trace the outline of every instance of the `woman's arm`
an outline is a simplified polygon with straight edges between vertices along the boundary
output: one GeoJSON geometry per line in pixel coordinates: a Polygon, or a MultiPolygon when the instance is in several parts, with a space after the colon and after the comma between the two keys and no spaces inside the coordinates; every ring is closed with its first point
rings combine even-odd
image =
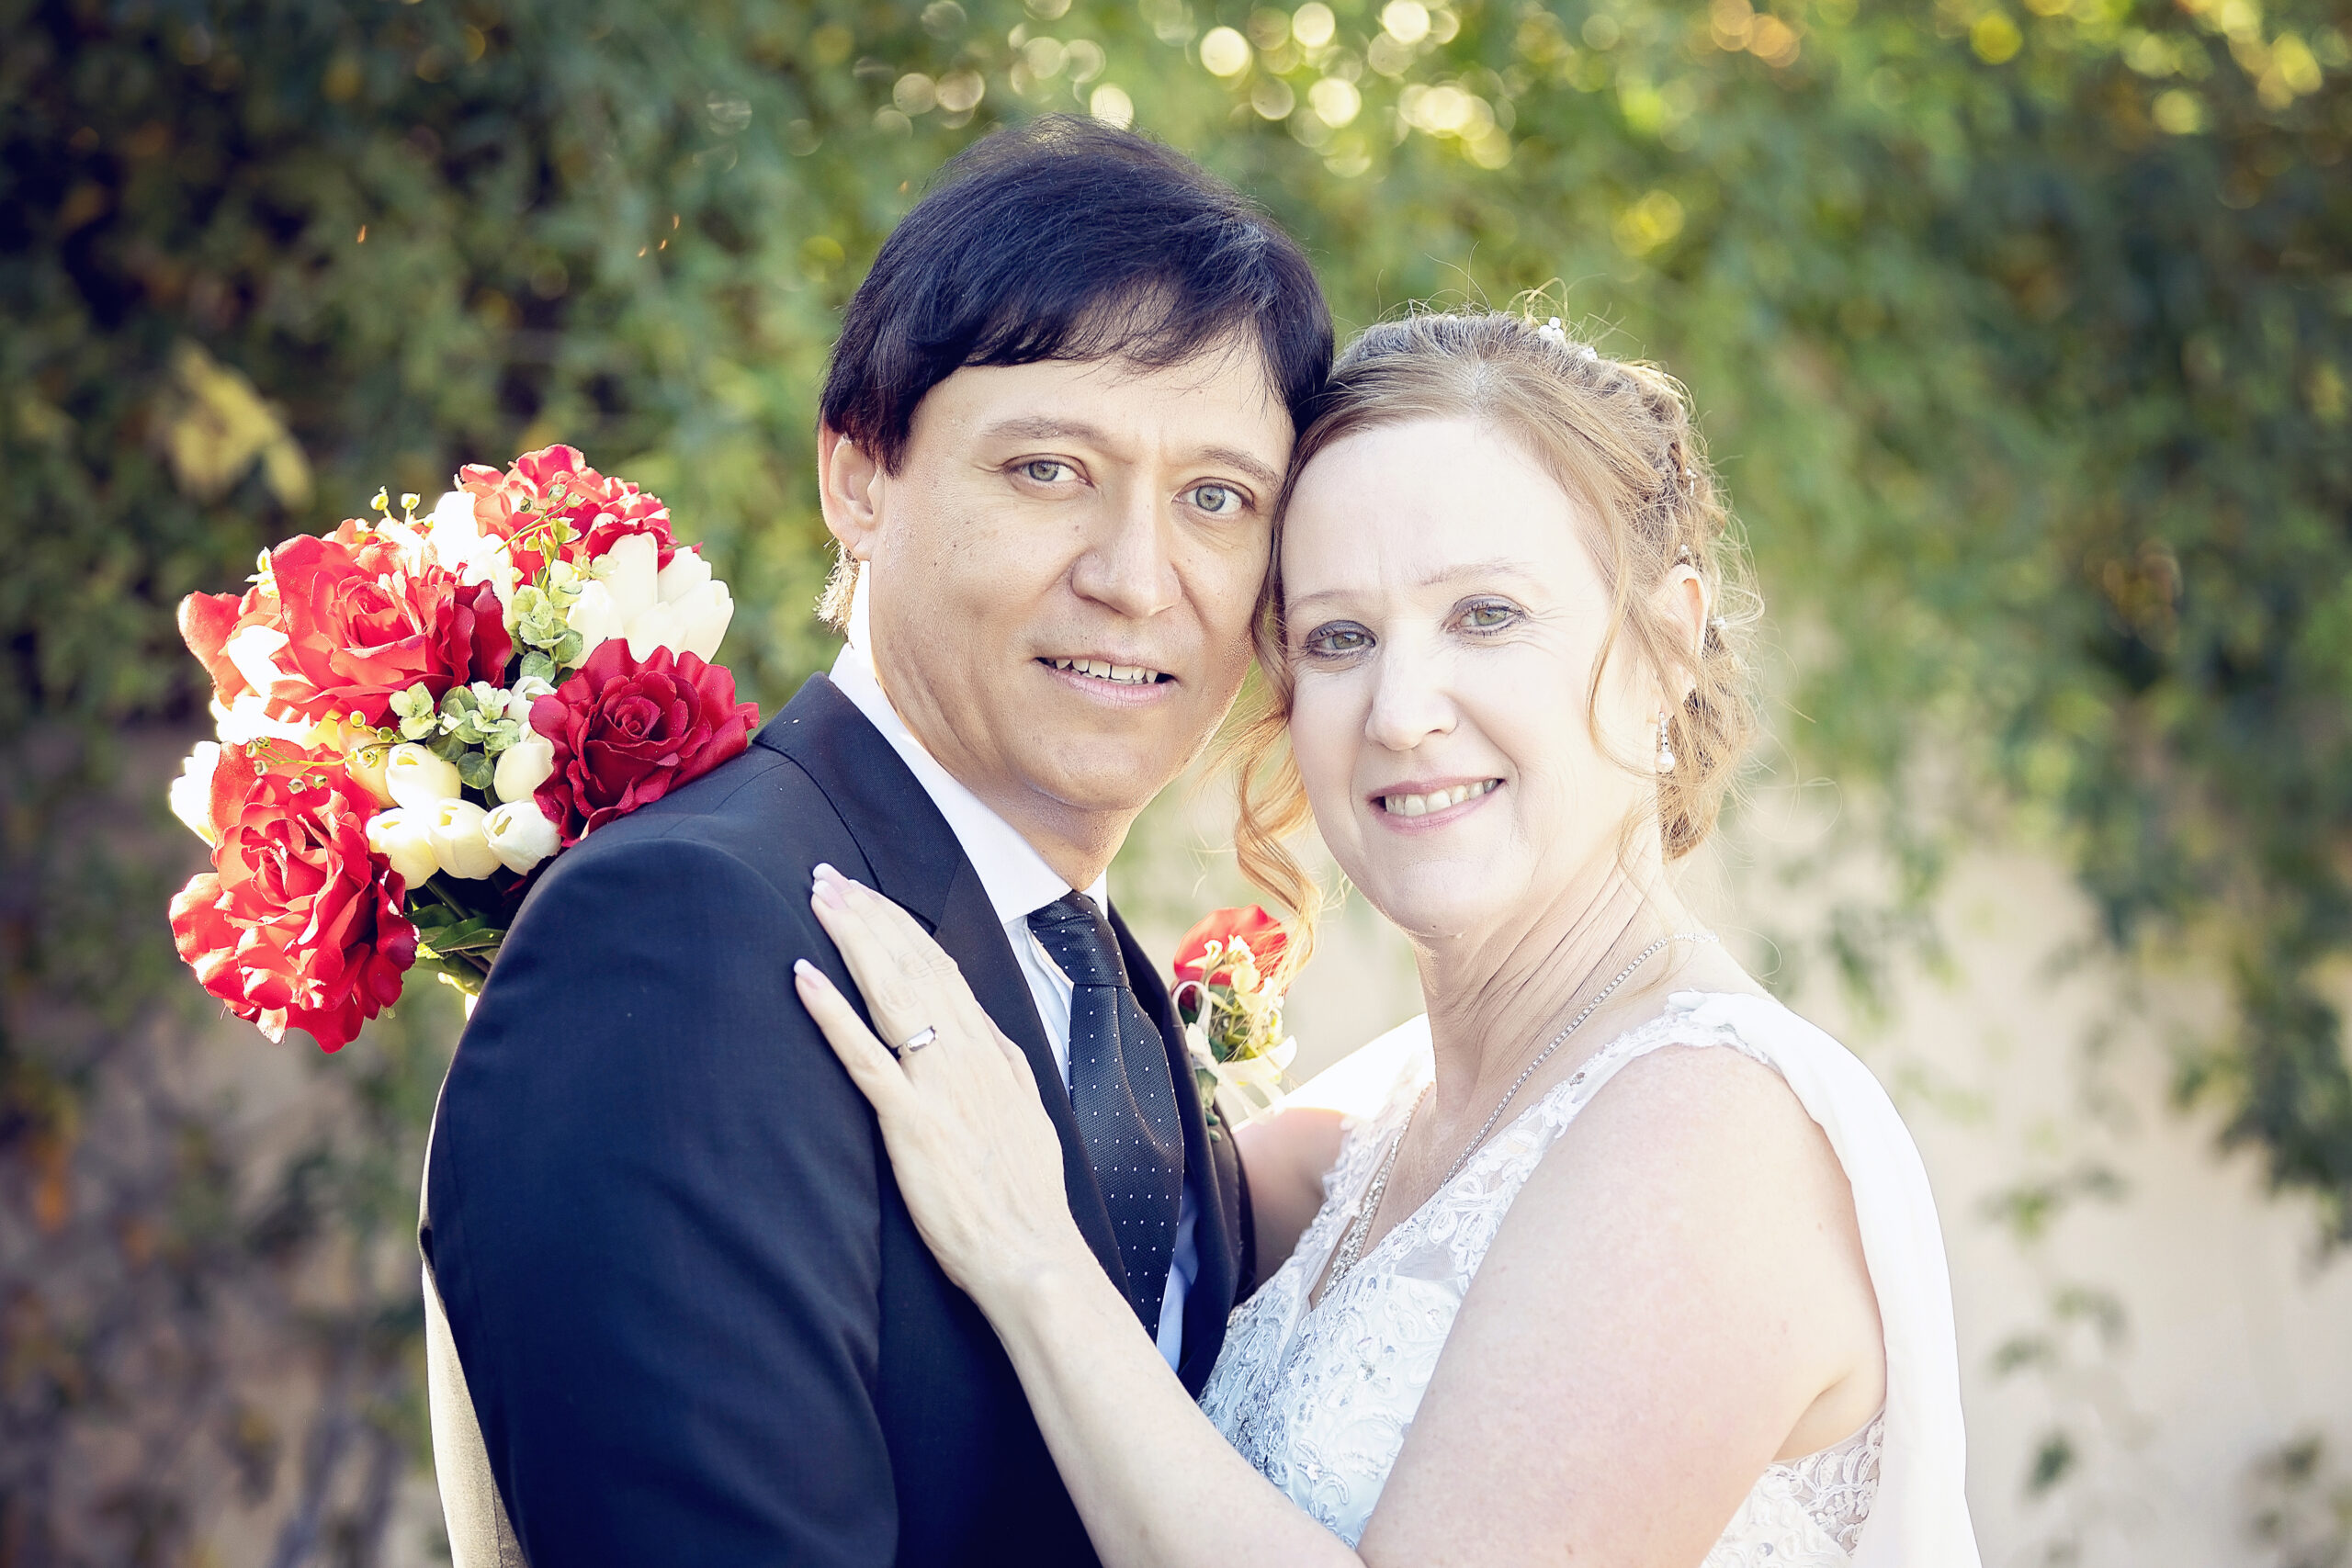
{"type": "Polygon", "coordinates": [[[1024,1056],[985,1016],[948,957],[898,907],[856,885],[821,879],[813,907],[858,981],[876,1026],[895,1040],[935,1028],[935,1041],[897,1061],[822,973],[804,959],[794,966],[799,996],[875,1108],[911,1215],[948,1274],[989,1316],[1023,1382],[1042,1431],[1101,1558],[1114,1568],[1220,1568],[1236,1563],[1351,1568],[1362,1560],[1261,1478],[1226,1441],[1186,1393],[1081,1238],[1063,1194],[1062,1155],[1024,1056]]]}
{"type": "Polygon", "coordinates": [[[1080,1237],[1062,1194],[1060,1152],[1023,1054],[990,1024],[949,960],[904,912],[861,887],[821,879],[813,902],[885,1034],[899,1040],[935,1028],[937,1040],[897,1061],[813,965],[797,965],[798,992],[876,1113],[910,1213],[944,1267],[997,1327],[1098,1552],[1115,1568],[1213,1568],[1226,1564],[1516,1564],[1566,1556],[1623,1568],[1688,1568],[1703,1555],[1767,1463],[1834,1442],[1869,1417],[1884,1390],[1875,1309],[1842,1174],[1824,1138],[1775,1074],[1726,1050],[1661,1052],[1624,1068],[1536,1168],[1477,1274],[1357,1557],[1247,1465],[1186,1396],[1080,1237]]]}

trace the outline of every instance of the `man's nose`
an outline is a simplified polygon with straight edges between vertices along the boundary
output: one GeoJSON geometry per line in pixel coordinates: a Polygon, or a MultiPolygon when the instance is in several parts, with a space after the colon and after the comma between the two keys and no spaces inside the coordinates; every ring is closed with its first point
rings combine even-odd
{"type": "Polygon", "coordinates": [[[1445,661],[1410,645],[1390,642],[1378,650],[1374,694],[1365,726],[1366,737],[1385,749],[1398,752],[1409,751],[1424,742],[1449,733],[1456,722],[1456,708],[1445,681],[1445,661]]]}
{"type": "Polygon", "coordinates": [[[1079,594],[1131,619],[1147,619],[1172,607],[1181,597],[1182,586],[1170,547],[1170,521],[1156,492],[1147,484],[1129,482],[1104,487],[1103,502],[1084,549],[1073,570],[1073,587],[1079,594]]]}

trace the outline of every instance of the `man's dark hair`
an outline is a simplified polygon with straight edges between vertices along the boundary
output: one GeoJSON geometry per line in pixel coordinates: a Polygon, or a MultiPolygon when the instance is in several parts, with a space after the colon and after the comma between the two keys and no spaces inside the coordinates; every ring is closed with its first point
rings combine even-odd
{"type": "Polygon", "coordinates": [[[1258,344],[1273,389],[1302,430],[1332,362],[1333,336],[1328,309],[1306,255],[1256,205],[1182,156],[1143,137],[1077,117],[1051,116],[998,132],[965,150],[891,234],[850,303],[822,393],[821,419],[893,472],[903,459],[915,408],[933,388],[962,367],[1118,357],[1152,367],[1179,364],[1235,337],[1258,344]]]}

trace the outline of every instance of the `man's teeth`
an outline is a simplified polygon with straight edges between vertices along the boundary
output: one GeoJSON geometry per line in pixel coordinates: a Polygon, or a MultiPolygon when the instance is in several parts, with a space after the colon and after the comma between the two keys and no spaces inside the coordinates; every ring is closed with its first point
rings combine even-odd
{"type": "Polygon", "coordinates": [[[1154,683],[1164,678],[1160,672],[1143,667],[1114,664],[1106,661],[1082,659],[1075,660],[1056,658],[1049,660],[1053,667],[1119,683],[1136,684],[1154,683]]]}
{"type": "Polygon", "coordinates": [[[1500,781],[1490,779],[1423,795],[1391,795],[1381,797],[1384,809],[1391,814],[1405,817],[1419,817],[1444,809],[1489,792],[1497,786],[1500,781]]]}

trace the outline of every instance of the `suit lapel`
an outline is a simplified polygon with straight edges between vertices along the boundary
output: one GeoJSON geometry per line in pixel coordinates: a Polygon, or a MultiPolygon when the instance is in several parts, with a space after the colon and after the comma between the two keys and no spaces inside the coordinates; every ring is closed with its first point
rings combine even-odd
{"type": "Polygon", "coordinates": [[[797,762],[830,799],[866,860],[875,888],[915,915],[956,960],[984,1010],[1027,1056],[1063,1149],[1067,1196],[1081,1234],[1114,1284],[1125,1292],[1126,1281],[1108,1213],[1075,1122],[1062,1073],[1023,976],[978,877],[944,817],[890,745],[826,677],[819,673],[761,732],[756,740],[797,762]]]}

